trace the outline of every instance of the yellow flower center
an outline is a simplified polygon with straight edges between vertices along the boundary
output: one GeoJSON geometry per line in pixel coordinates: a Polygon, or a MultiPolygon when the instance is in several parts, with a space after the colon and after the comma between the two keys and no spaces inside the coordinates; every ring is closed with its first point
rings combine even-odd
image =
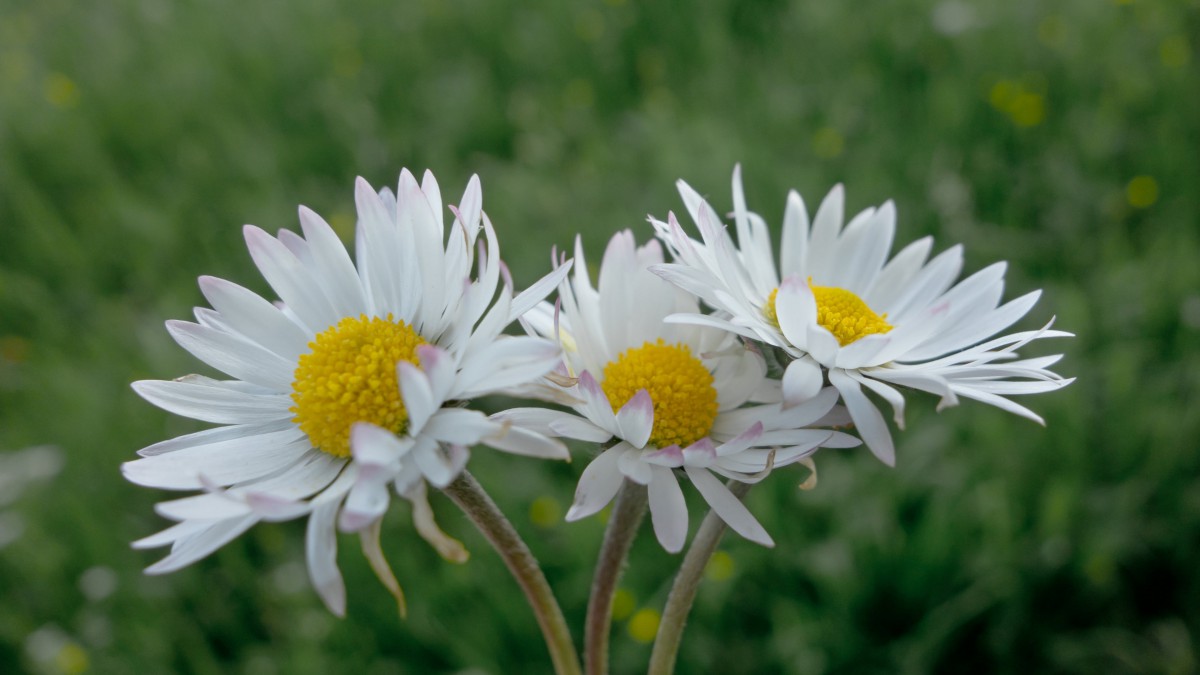
{"type": "Polygon", "coordinates": [[[776,301],[779,289],[777,287],[770,292],[766,303],[762,309],[763,314],[770,324],[779,329],[779,325],[776,307],[776,301]]]}
{"type": "MultiPolygon", "coordinates": [[[[817,306],[817,322],[835,336],[841,346],[846,346],[868,335],[886,333],[894,327],[886,322],[887,314],[879,315],[875,314],[866,303],[851,291],[835,287],[812,286],[810,278],[810,287],[814,294],[817,306]]],[[[763,314],[772,325],[779,327],[776,306],[776,300],[778,292],[778,287],[771,292],[763,309],[763,314]]]]}
{"type": "Polygon", "coordinates": [[[321,333],[308,345],[310,352],[300,356],[295,372],[291,397],[295,404],[289,410],[297,414],[293,420],[308,436],[313,446],[336,457],[348,457],[350,429],[355,422],[368,422],[397,433],[404,432],[408,418],[398,387],[396,364],[402,360],[417,364],[416,348],[427,342],[403,321],[396,321],[389,313],[388,318],[348,317],[321,333]]]}
{"type": "Polygon", "coordinates": [[[660,339],[655,343],[646,342],[642,347],[628,349],[604,367],[602,387],[614,411],[618,410],[641,389],[647,390],[654,404],[654,421],[649,442],[660,448],[675,445],[685,447],[708,435],[718,413],[717,393],[713,385],[713,376],[697,357],[692,355],[689,347],[682,344],[667,345],[660,339]]]}

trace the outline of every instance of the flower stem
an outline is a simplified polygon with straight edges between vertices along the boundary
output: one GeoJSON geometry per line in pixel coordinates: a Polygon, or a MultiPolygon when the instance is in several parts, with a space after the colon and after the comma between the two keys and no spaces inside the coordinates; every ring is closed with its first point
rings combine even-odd
{"type": "Polygon", "coordinates": [[[538,621],[557,675],[580,675],[580,661],[561,609],[535,557],[508,520],[474,477],[465,470],[442,491],[466,514],[489,541],[504,561],[523,591],[538,621]]]}
{"type": "MultiPolygon", "coordinates": [[[[716,550],[727,527],[725,523],[714,511],[710,511],[701,524],[685,556],[668,597],[652,651],[647,675],[671,675],[674,671],[678,651],[687,617],[690,612],[708,561],[716,550]]],[[[751,484],[730,480],[728,486],[731,492],[740,499],[750,490],[751,484]]]]}
{"type": "Polygon", "coordinates": [[[599,555],[590,595],[585,626],[585,672],[589,675],[606,675],[608,671],[608,647],[610,634],[613,597],[625,565],[630,548],[646,512],[647,502],[647,492],[645,486],[626,480],[616,498],[606,529],[599,555]]]}

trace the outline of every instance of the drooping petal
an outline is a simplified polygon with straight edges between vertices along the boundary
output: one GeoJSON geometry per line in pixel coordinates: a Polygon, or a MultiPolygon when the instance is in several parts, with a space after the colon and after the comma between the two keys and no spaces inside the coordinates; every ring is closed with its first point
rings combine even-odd
{"type": "Polygon", "coordinates": [[[774,547],[774,541],[762,526],[739,499],[732,494],[727,487],[717,480],[706,470],[701,468],[685,467],[685,471],[697,489],[716,513],[737,533],[749,540],[767,547],[774,547]]]}
{"type": "Polygon", "coordinates": [[[339,505],[337,501],[330,501],[316,507],[309,516],[306,537],[306,557],[309,576],[314,588],[330,612],[344,618],[346,609],[346,594],[345,585],[336,561],[337,545],[335,519],[339,505]]]}
{"type": "Polygon", "coordinates": [[[893,441],[884,419],[876,406],[862,393],[860,384],[840,369],[831,369],[829,375],[831,384],[839,391],[859,433],[872,452],[882,461],[889,466],[895,466],[895,453],[893,441]]]}
{"type": "Polygon", "coordinates": [[[654,532],[662,547],[670,553],[678,553],[682,548],[687,536],[688,526],[688,514],[684,496],[672,471],[660,466],[650,466],[653,475],[648,487],[649,505],[654,532]]]}
{"type": "Polygon", "coordinates": [[[618,458],[630,447],[622,442],[603,452],[586,467],[578,482],[573,503],[565,517],[569,523],[589,516],[599,511],[613,499],[620,487],[624,477],[617,468],[618,458]]]}

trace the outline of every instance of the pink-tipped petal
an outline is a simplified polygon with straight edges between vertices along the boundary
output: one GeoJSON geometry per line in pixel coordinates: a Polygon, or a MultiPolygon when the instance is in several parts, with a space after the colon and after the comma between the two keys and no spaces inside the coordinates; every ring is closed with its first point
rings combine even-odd
{"type": "Polygon", "coordinates": [[[616,465],[619,457],[630,446],[621,443],[599,454],[585,469],[577,486],[573,503],[565,517],[569,523],[591,515],[599,511],[613,499],[622,484],[623,478],[616,465]]]}
{"type": "Polygon", "coordinates": [[[706,437],[700,439],[683,449],[682,454],[685,464],[689,466],[709,466],[716,458],[716,450],[713,442],[710,438],[706,437]]]}
{"type": "Polygon", "coordinates": [[[648,452],[641,457],[642,461],[648,463],[671,468],[678,468],[683,466],[684,462],[684,458],[681,447],[676,444],[652,452],[648,452]]]}
{"type": "Polygon", "coordinates": [[[648,441],[653,428],[654,414],[653,400],[647,390],[639,389],[636,394],[625,403],[616,414],[616,422],[620,436],[634,447],[639,449],[645,446],[648,441]]]}

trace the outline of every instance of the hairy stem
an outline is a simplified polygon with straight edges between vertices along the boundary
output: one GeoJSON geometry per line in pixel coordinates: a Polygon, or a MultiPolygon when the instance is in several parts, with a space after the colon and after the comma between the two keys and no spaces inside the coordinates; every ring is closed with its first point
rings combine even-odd
{"type": "Polygon", "coordinates": [[[647,505],[647,491],[645,487],[626,479],[616,498],[607,526],[598,559],[590,595],[585,626],[585,672],[589,675],[608,675],[608,653],[613,597],[626,563],[628,554],[645,514],[647,505]]]}
{"type": "Polygon", "coordinates": [[[561,609],[536,559],[508,520],[474,477],[465,470],[442,491],[466,514],[489,541],[506,564],[523,591],[540,627],[557,675],[580,675],[580,661],[561,609]]]}
{"type": "MultiPolygon", "coordinates": [[[[710,511],[701,524],[685,556],[668,597],[651,654],[648,675],[671,675],[674,671],[678,651],[687,618],[690,612],[708,561],[716,550],[727,527],[725,523],[714,511],[710,511]]],[[[739,500],[750,490],[751,484],[729,481],[728,487],[739,500]]]]}

